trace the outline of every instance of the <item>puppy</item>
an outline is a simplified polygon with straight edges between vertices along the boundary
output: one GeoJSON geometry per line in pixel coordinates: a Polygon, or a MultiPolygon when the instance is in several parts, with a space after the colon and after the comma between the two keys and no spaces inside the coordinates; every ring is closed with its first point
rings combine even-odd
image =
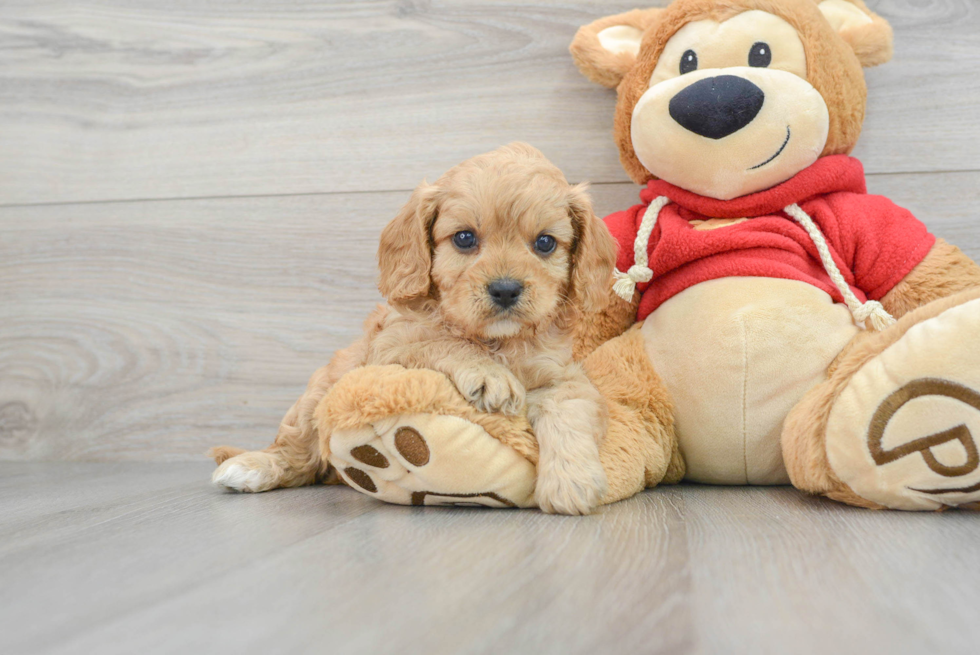
{"type": "Polygon", "coordinates": [[[263,452],[246,452],[226,447],[211,450],[219,466],[212,481],[234,489],[253,492],[337,479],[327,464],[326,439],[318,435],[313,415],[319,401],[342,375],[356,366],[394,364],[443,372],[466,399],[484,412],[527,413],[540,447],[535,496],[540,509],[548,513],[587,514],[603,499],[606,483],[597,447],[606,429],[606,405],[573,357],[571,327],[579,311],[600,312],[608,300],[617,246],[595,213],[583,186],[569,186],[561,172],[536,149],[518,142],[468,160],[447,172],[433,185],[423,183],[382,234],[379,248],[380,290],[389,303],[375,311],[365,325],[365,336],[314,374],[307,390],[284,418],[274,444],[263,452]]]}

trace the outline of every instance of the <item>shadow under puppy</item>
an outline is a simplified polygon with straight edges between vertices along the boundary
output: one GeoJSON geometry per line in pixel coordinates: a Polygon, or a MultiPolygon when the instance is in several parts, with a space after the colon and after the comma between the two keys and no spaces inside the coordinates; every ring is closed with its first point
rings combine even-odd
{"type": "Polygon", "coordinates": [[[365,324],[365,336],[312,375],[306,392],[285,416],[274,444],[264,451],[247,452],[224,446],[210,452],[219,464],[212,482],[241,491],[255,492],[337,479],[327,463],[328,436],[317,429],[316,407],[329,389],[343,375],[357,366],[394,364],[439,371],[452,380],[461,394],[481,411],[517,414],[526,411],[540,447],[534,500],[545,513],[588,514],[601,500],[607,487],[597,448],[607,428],[606,404],[573,357],[572,326],[579,312],[601,312],[608,300],[617,247],[602,222],[595,216],[584,186],[570,186],[560,171],[536,149],[517,142],[461,163],[431,185],[423,183],[382,234],[378,254],[380,270],[379,288],[390,304],[378,307],[365,324]]]}

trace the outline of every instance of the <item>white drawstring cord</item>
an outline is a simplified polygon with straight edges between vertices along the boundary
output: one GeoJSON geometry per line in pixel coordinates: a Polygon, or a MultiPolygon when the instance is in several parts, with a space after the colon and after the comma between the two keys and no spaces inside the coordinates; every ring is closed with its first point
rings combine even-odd
{"type": "MultiPolygon", "coordinates": [[[[819,254],[823,266],[829,277],[841,294],[856,323],[862,326],[867,320],[875,330],[880,331],[895,323],[895,319],[884,309],[880,302],[871,300],[863,303],[856,297],[834,261],[824,236],[810,216],[794,202],[783,210],[802,226],[813,242],[819,254]]],[[[615,281],[613,287],[614,292],[625,301],[631,302],[637,284],[651,281],[653,273],[648,264],[648,243],[661,211],[670,201],[666,196],[660,196],[649,205],[642,219],[634,244],[634,265],[625,273],[618,270],[614,272],[615,281]]]]}
{"type": "Polygon", "coordinates": [[[884,309],[880,302],[872,300],[864,303],[860,302],[847,283],[833,259],[828,247],[824,236],[808,214],[795,203],[786,207],[784,211],[801,225],[807,232],[818,251],[825,270],[841,294],[856,323],[861,325],[868,319],[875,330],[880,331],[895,323],[895,319],[884,309]]]}
{"type": "Polygon", "coordinates": [[[615,282],[612,289],[618,296],[627,302],[631,302],[637,284],[651,281],[654,272],[648,267],[648,243],[660,212],[671,201],[666,196],[659,196],[647,208],[640,224],[634,244],[634,265],[625,273],[618,270],[614,271],[615,282]]]}

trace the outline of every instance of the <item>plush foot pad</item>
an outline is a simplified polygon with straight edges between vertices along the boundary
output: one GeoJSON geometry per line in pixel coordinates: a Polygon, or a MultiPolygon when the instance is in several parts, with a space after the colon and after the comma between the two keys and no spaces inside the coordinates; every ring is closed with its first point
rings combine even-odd
{"type": "Polygon", "coordinates": [[[858,370],[834,404],[828,421],[827,448],[829,463],[837,475],[859,496],[890,508],[913,510],[934,510],[946,506],[967,506],[980,502],[980,346],[980,300],[973,300],[913,326],[904,336],[858,370]]]}
{"type": "Polygon", "coordinates": [[[459,505],[497,507],[532,507],[535,476],[534,466],[510,447],[504,445],[476,424],[458,417],[429,414],[398,415],[361,428],[333,431],[330,442],[330,462],[351,487],[386,502],[405,505],[459,505]]]}

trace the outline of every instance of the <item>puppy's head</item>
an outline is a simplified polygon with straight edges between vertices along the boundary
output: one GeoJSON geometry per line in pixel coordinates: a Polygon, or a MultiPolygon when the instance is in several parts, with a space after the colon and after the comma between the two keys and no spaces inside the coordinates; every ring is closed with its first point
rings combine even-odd
{"type": "Polygon", "coordinates": [[[422,183],[396,218],[383,231],[379,248],[380,290],[392,305],[437,310],[444,321],[468,336],[481,339],[505,339],[552,324],[576,306],[587,311],[601,311],[609,297],[609,288],[617,247],[603,224],[594,214],[584,186],[570,186],[560,171],[535,149],[519,142],[473,158],[448,171],[433,185],[422,183]]]}

